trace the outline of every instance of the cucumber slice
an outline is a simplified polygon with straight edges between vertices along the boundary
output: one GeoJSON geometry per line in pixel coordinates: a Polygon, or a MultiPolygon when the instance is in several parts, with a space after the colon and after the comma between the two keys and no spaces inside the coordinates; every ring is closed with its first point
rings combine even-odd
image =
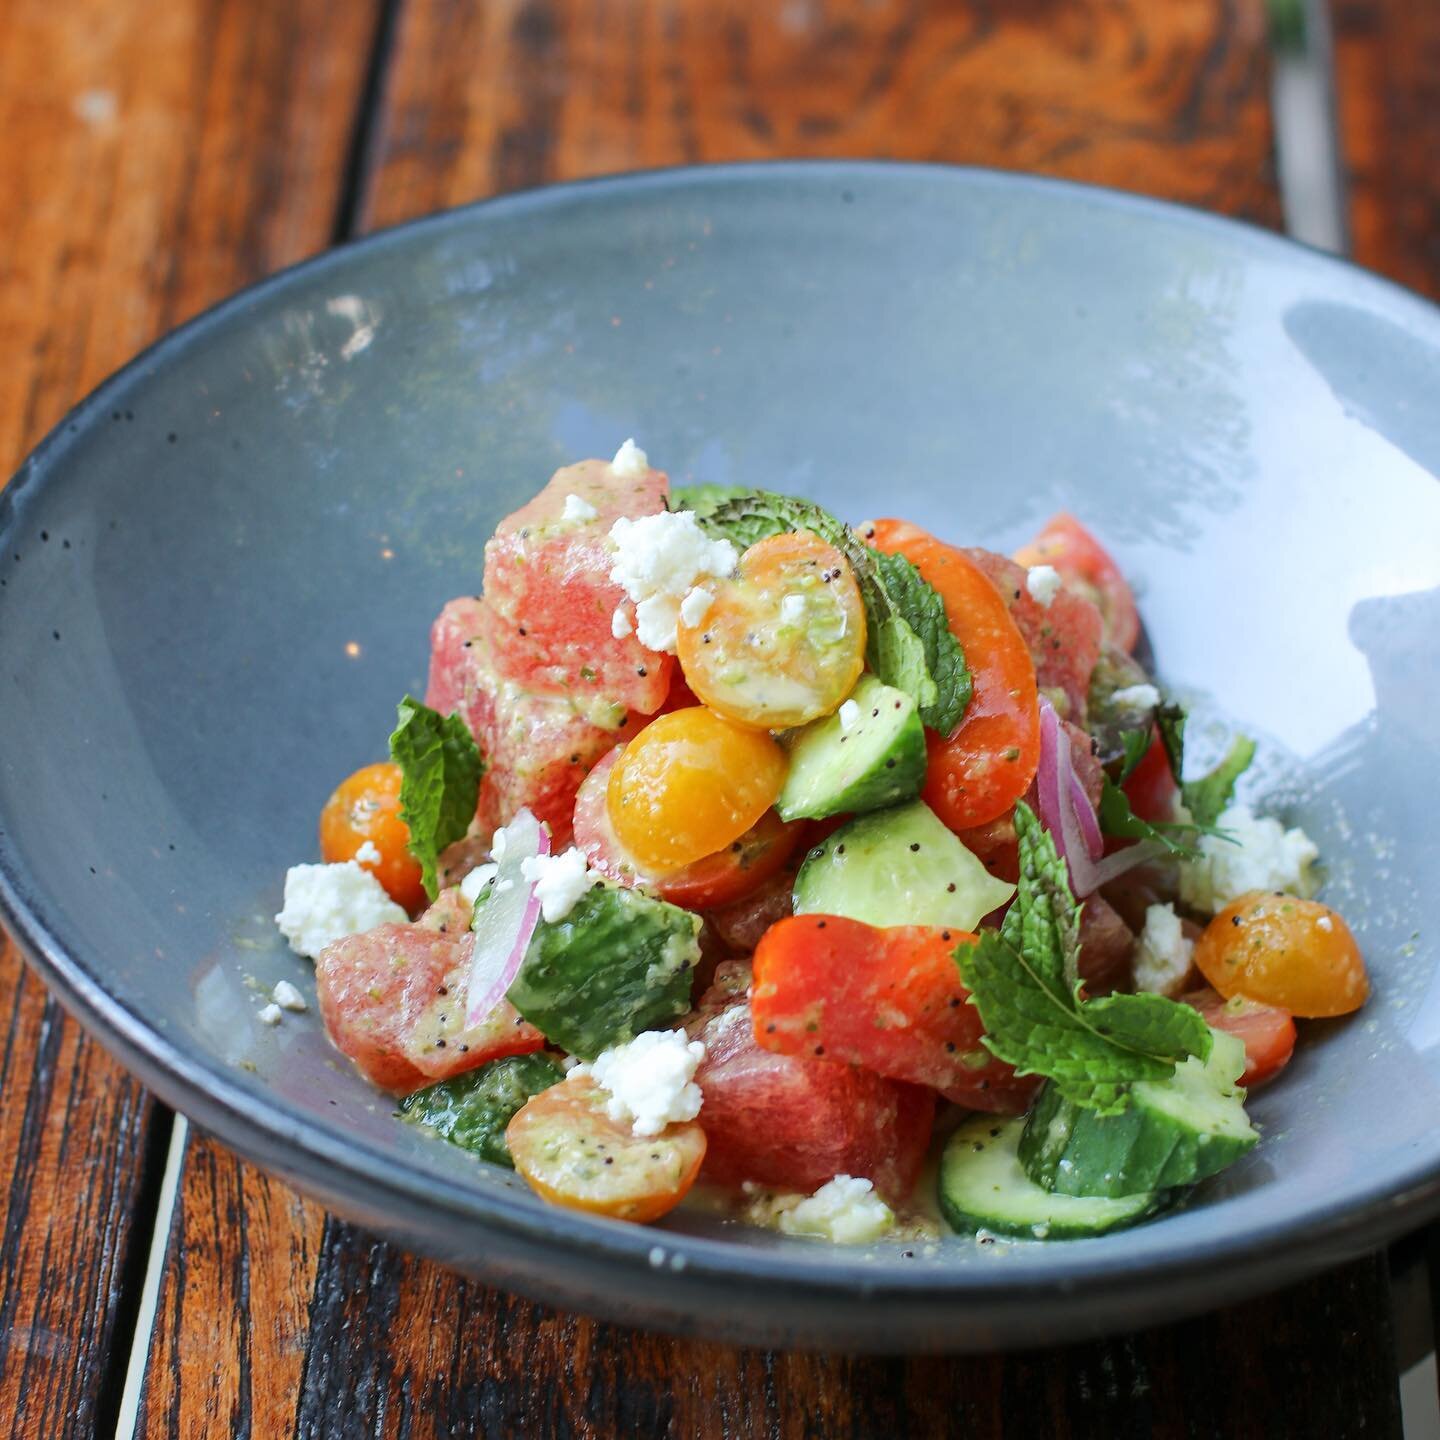
{"type": "Polygon", "coordinates": [[[1073,1196],[1049,1192],[1033,1182],[1021,1167],[1017,1149],[1025,1120],[979,1115],[961,1125],[946,1143],[939,1167],[939,1198],[941,1210],[951,1227],[963,1233],[981,1230],[1033,1239],[1067,1239],[1094,1236],[1137,1223],[1159,1208],[1165,1197],[1151,1192],[1117,1199],[1073,1196]]]}
{"type": "Polygon", "coordinates": [[[399,1104],[405,1120],[433,1129],[439,1136],[487,1161],[514,1168],[504,1133],[512,1117],[531,1097],[566,1078],[562,1066],[551,1056],[540,1052],[498,1059],[408,1095],[399,1104]]]}
{"type": "Polygon", "coordinates": [[[1029,1116],[1019,1147],[1020,1160],[1029,1177],[1044,1188],[1068,1195],[1117,1197],[1143,1191],[1193,1184],[1223,1169],[1253,1148],[1259,1139],[1243,1108],[1244,1092],[1236,1083],[1246,1064],[1242,1040],[1215,1030],[1208,1062],[1192,1056],[1176,1066],[1174,1077],[1164,1082],[1139,1082],[1131,1087],[1131,1105],[1121,1114],[1103,1116],[1067,1101],[1052,1084],[1045,1088],[1029,1116]]]}
{"type": "Polygon", "coordinates": [[[822,913],[848,917],[879,927],[917,925],[971,931],[982,918],[1014,896],[1015,886],[995,878],[923,802],[917,802],[862,816],[836,830],[823,844],[810,852],[798,874],[794,892],[794,913],[822,913]]]}
{"type": "Polygon", "coordinates": [[[865,674],[839,712],[812,722],[791,737],[788,775],[775,807],[785,821],[871,811],[917,796],[923,782],[927,757],[923,726],[912,698],[865,674]]]}
{"type": "Polygon", "coordinates": [[[550,1042],[586,1060],[649,1029],[670,1027],[689,1007],[694,971],[699,959],[699,916],[631,889],[601,885],[582,895],[566,918],[553,924],[540,921],[507,996],[520,1014],[538,1028],[550,1042]]]}

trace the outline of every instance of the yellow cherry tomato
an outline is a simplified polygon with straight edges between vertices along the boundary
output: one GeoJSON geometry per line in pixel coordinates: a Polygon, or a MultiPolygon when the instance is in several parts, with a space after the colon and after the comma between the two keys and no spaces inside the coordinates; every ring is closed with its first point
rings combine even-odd
{"type": "Polygon", "coordinates": [[[318,828],[321,856],[326,863],[339,863],[353,859],[368,841],[379,854],[379,860],[357,862],[374,874],[391,898],[412,913],[426,905],[427,901],[419,864],[408,852],[410,833],[400,814],[401,769],[391,761],[364,767],[344,780],[323,807],[318,828]]]}
{"type": "Polygon", "coordinates": [[[786,759],[779,745],[769,735],[745,728],[702,706],[670,712],[656,718],[630,742],[612,769],[606,790],[609,821],[622,847],[644,865],[663,871],[680,869],[729,845],[750,829],[773,804],[785,779],[786,759]]]}
{"type": "Polygon", "coordinates": [[[835,711],[849,694],[863,669],[866,640],[865,612],[852,570],[838,550],[808,531],[769,536],[743,552],[734,578],[706,583],[715,599],[693,625],[682,618],[677,628],[677,649],[684,675],[694,693],[712,709],[740,723],[766,729],[790,728],[835,711]]]}
{"type": "Polygon", "coordinates": [[[1339,914],[1323,904],[1283,894],[1256,892],[1240,897],[1215,916],[1196,943],[1194,961],[1206,979],[1224,997],[1241,994],[1253,1000],[1287,1010],[1296,1016],[1313,1018],[1339,1016],[1358,1009],[1370,993],[1364,962],[1352,932],[1339,914]]]}
{"type": "Polygon", "coordinates": [[[672,1123],[656,1136],[635,1136],[630,1125],[612,1120],[607,1113],[608,1094],[587,1077],[554,1085],[529,1100],[510,1120],[505,1138],[517,1171],[545,1200],[564,1207],[636,1222],[652,1221],[674,1208],[692,1187],[706,1152],[706,1136],[695,1122],[672,1123]]]}

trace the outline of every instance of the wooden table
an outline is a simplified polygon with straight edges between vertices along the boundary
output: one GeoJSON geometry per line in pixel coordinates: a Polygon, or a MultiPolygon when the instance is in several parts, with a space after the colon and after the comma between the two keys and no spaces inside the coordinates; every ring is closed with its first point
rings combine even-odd
{"type": "MultiPolygon", "coordinates": [[[[917,157],[1028,169],[1131,188],[1280,226],[1264,0],[197,0],[0,0],[0,474],[7,473],[73,402],[144,344],[239,286],[353,235],[501,190],[629,167],[782,155],[917,157]]],[[[1172,1327],[1049,1353],[952,1361],[767,1354],[633,1332],[559,1313],[457,1278],[336,1220],[199,1133],[172,1147],[172,1117],[80,1032],[7,945],[0,959],[4,1025],[0,1150],[10,1166],[0,1279],[0,1426],[43,1439],[114,1434],[129,1367],[144,1436],[779,1435],[1394,1435],[1400,1424],[1387,1265],[1381,1256],[1255,1303],[1172,1327]],[[138,1328],[147,1273],[156,1298],[152,1322],[138,1328]]],[[[1432,0],[1332,0],[1348,219],[1357,258],[1419,289],[1440,294],[1440,6],[1432,0]]]]}

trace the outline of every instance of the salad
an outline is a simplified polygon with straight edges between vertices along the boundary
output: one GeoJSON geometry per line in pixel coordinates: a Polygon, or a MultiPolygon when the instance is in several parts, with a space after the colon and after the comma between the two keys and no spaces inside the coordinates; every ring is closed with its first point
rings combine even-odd
{"type": "MultiPolygon", "coordinates": [[[[1258,1144],[1245,1095],[1283,1069],[1296,1043],[1296,1019],[1353,1012],[1369,993],[1363,958],[1342,916],[1315,899],[1317,851],[1309,837],[1233,798],[1256,747],[1239,735],[1215,769],[1194,775],[1184,756],[1185,715],[1135,658],[1141,623],[1125,576],[1080,522],[1061,514],[1013,558],[956,543],[894,518],[851,527],[810,501],[755,489],[677,488],[628,440],[615,457],[571,464],[494,532],[485,549],[483,594],[452,600],[433,623],[427,695],[402,699],[388,759],[344,780],[319,816],[321,862],[291,868],[278,924],[297,953],[313,958],[320,1015],[334,1045],[432,1135],[517,1172],[548,1202],[633,1222],[655,1221],[692,1193],[790,1233],[855,1244],[934,1228],[1053,1241],[1142,1222],[1258,1144]]],[[[288,982],[261,1015],[270,1024],[306,1002],[288,982]]]]}

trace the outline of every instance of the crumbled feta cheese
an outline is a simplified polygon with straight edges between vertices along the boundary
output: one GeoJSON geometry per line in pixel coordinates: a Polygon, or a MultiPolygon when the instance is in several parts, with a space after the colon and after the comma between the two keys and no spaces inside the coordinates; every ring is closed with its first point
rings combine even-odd
{"type": "Polygon", "coordinates": [[[263,1007],[258,1013],[257,1018],[264,1024],[268,1026],[276,1026],[281,1022],[282,1012],[279,1006],[273,1002],[263,1007]]]}
{"type": "Polygon", "coordinates": [[[1155,709],[1160,703],[1161,697],[1156,687],[1147,683],[1142,683],[1116,690],[1110,697],[1111,706],[1117,709],[1136,712],[1155,709]]]}
{"type": "Polygon", "coordinates": [[[692,511],[662,512],[634,519],[620,517],[608,533],[615,550],[610,579],[623,588],[635,606],[636,632],[643,646],[653,650],[674,654],[681,602],[707,577],[727,577],[733,572],[738,557],[734,546],[726,540],[708,540],[692,511]]]}
{"type": "Polygon", "coordinates": [[[786,594],[782,600],[780,608],[780,619],[783,624],[798,624],[803,618],[805,611],[805,598],[797,594],[786,594]]]}
{"type": "Polygon", "coordinates": [[[488,863],[474,867],[458,885],[462,896],[473,906],[482,892],[494,879],[498,873],[498,864],[488,863]]]}
{"type": "Polygon", "coordinates": [[[282,1009],[294,1012],[303,1012],[308,1009],[308,1005],[302,993],[289,981],[281,980],[272,988],[271,1000],[282,1009]]]}
{"type": "Polygon", "coordinates": [[[1247,804],[1234,803],[1220,814],[1215,827],[1232,838],[1212,834],[1200,837],[1198,858],[1180,864],[1181,899],[1198,908],[1215,914],[1238,897],[1252,891],[1280,891],[1308,898],[1315,888],[1311,867],[1319,854],[1314,842],[1300,828],[1285,829],[1276,818],[1256,816],[1247,804]]]}
{"type": "Polygon", "coordinates": [[[680,607],[680,617],[687,626],[693,627],[699,624],[712,606],[715,598],[713,592],[702,587],[695,587],[688,592],[680,607]]]}
{"type": "Polygon", "coordinates": [[[544,920],[552,924],[564,919],[570,912],[580,897],[598,881],[598,877],[588,871],[585,854],[573,846],[558,855],[538,855],[521,860],[521,874],[534,884],[535,894],[540,903],[544,920]]]}
{"type": "Polygon", "coordinates": [[[620,447],[611,463],[612,472],[624,478],[640,478],[649,470],[649,464],[647,454],[637,446],[632,438],[627,438],[620,447]]]}
{"type": "Polygon", "coordinates": [[[1062,580],[1058,571],[1052,566],[1043,564],[1029,567],[1027,571],[1026,588],[1031,597],[1043,607],[1049,608],[1062,586],[1062,580]]]}
{"type": "Polygon", "coordinates": [[[634,624],[623,605],[616,607],[612,615],[611,626],[611,633],[614,638],[621,639],[628,637],[634,630],[634,624]]]}
{"type": "Polygon", "coordinates": [[[1171,904],[1152,904],[1146,908],[1144,926],[1140,935],[1135,957],[1134,976],[1136,988],[1174,998],[1183,993],[1192,966],[1194,943],[1184,935],[1180,920],[1171,904]]]}
{"type": "Polygon", "coordinates": [[[567,494],[562,512],[562,519],[569,521],[588,521],[596,519],[599,513],[595,506],[581,497],[572,493],[567,494]]]}
{"type": "Polygon", "coordinates": [[[352,858],[357,863],[364,865],[379,865],[382,860],[381,854],[372,841],[367,839],[352,858]]]}
{"type": "Polygon", "coordinates": [[[287,870],[282,908],[274,920],[295,953],[313,958],[330,943],[351,934],[363,932],[383,923],[404,923],[408,918],[405,910],[393,901],[372,873],[353,861],[338,864],[298,865],[287,870]]]}
{"type": "Polygon", "coordinates": [[[893,1227],[895,1218],[889,1206],[874,1193],[872,1181],[841,1174],[823,1185],[810,1197],[779,1216],[779,1227],[783,1233],[816,1236],[842,1244],[864,1244],[879,1238],[893,1227]]]}
{"type": "Polygon", "coordinates": [[[631,1123],[635,1136],[658,1135],[670,1123],[693,1120],[700,1112],[703,1096],[693,1077],[706,1052],[703,1042],[689,1040],[684,1031],[648,1031],[626,1044],[603,1051],[592,1064],[576,1066],[569,1073],[569,1079],[587,1074],[610,1095],[606,1112],[615,1123],[631,1123]]]}
{"type": "Polygon", "coordinates": [[[840,723],[842,730],[849,731],[857,725],[861,717],[860,707],[856,701],[848,699],[840,707],[838,713],[840,723]]]}

